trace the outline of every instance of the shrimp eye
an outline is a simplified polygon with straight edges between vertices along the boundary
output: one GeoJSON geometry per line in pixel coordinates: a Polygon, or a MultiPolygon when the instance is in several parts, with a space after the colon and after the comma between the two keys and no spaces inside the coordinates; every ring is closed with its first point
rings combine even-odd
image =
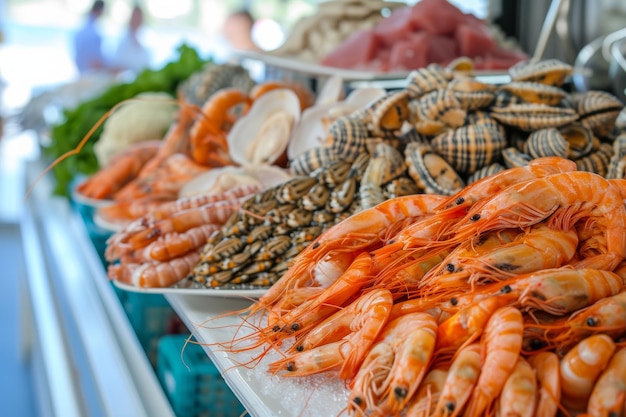
{"type": "Polygon", "coordinates": [[[596,318],[592,317],[588,317],[586,320],[586,322],[587,326],[594,327],[598,325],[598,321],[596,318]]]}
{"type": "Polygon", "coordinates": [[[277,325],[275,326],[271,329],[275,332],[279,332],[281,330],[280,326],[277,325]]]}
{"type": "Polygon", "coordinates": [[[445,267],[447,271],[451,273],[454,272],[455,268],[454,264],[448,263],[445,267]]]}
{"type": "Polygon", "coordinates": [[[470,221],[476,221],[480,220],[481,217],[479,213],[475,214],[470,217],[470,221]]]}
{"type": "Polygon", "coordinates": [[[501,290],[502,293],[507,294],[511,292],[512,291],[512,287],[511,289],[510,285],[505,285],[501,290]]]}
{"type": "Polygon", "coordinates": [[[299,328],[299,324],[297,323],[295,323],[291,325],[291,328],[293,331],[297,331],[299,328]]]}
{"type": "Polygon", "coordinates": [[[298,352],[302,352],[304,349],[303,345],[298,345],[296,348],[296,349],[298,352]]]}
{"type": "Polygon", "coordinates": [[[291,372],[296,370],[296,367],[294,362],[290,362],[286,364],[286,370],[291,372]]]}
{"type": "Polygon", "coordinates": [[[361,406],[363,402],[364,401],[360,398],[362,397],[354,397],[353,401],[357,406],[361,406]]]}
{"type": "Polygon", "coordinates": [[[544,347],[544,342],[539,339],[535,338],[531,340],[530,341],[530,349],[533,350],[537,350],[543,347],[544,347]]]}
{"type": "Polygon", "coordinates": [[[390,240],[386,243],[391,244],[395,242],[395,240],[393,239],[390,240]]]}
{"type": "Polygon", "coordinates": [[[311,247],[313,248],[311,249],[315,249],[317,248],[321,245],[320,244],[319,242],[315,242],[311,247]]]}
{"type": "Polygon", "coordinates": [[[458,302],[457,298],[454,297],[450,299],[450,303],[454,306],[455,306],[459,303],[458,302]]]}
{"type": "Polygon", "coordinates": [[[464,203],[465,199],[463,197],[459,197],[455,200],[455,204],[460,205],[464,203]]]}
{"type": "Polygon", "coordinates": [[[394,393],[397,398],[404,398],[407,396],[408,392],[408,390],[404,388],[398,387],[397,386],[394,390],[394,393]]]}
{"type": "Polygon", "coordinates": [[[450,401],[445,404],[445,408],[450,412],[454,412],[455,407],[455,403],[450,401]]]}

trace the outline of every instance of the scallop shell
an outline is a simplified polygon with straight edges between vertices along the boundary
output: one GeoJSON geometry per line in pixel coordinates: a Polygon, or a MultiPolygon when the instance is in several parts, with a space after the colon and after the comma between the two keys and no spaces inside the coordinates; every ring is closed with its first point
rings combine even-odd
{"type": "Polygon", "coordinates": [[[318,93],[315,102],[315,106],[323,105],[334,104],[340,101],[344,98],[344,81],[340,76],[334,75],[328,78],[324,83],[321,89],[318,93]]]}
{"type": "Polygon", "coordinates": [[[300,120],[301,112],[298,97],[292,90],[280,88],[270,91],[255,101],[247,114],[237,121],[229,133],[227,138],[229,149],[232,159],[240,165],[273,164],[285,153],[295,127],[300,120]]]}
{"type": "Polygon", "coordinates": [[[215,194],[223,192],[235,187],[247,184],[257,185],[263,189],[274,187],[291,178],[291,174],[285,170],[275,166],[263,165],[255,166],[252,165],[239,167],[229,166],[211,169],[205,173],[195,177],[184,185],[179,193],[179,197],[187,197],[200,194],[205,195],[215,194]]]}

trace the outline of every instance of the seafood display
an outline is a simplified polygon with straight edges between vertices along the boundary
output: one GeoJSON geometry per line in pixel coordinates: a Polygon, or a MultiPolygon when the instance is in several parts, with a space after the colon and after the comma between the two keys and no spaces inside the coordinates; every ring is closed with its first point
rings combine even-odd
{"type": "Polygon", "coordinates": [[[571,160],[558,157],[540,157],[523,167],[505,169],[465,187],[449,197],[431,194],[416,194],[393,198],[351,215],[323,232],[295,257],[283,274],[259,300],[237,314],[251,332],[218,345],[233,353],[257,352],[249,363],[257,363],[272,349],[281,353],[267,368],[267,372],[290,379],[322,373],[343,380],[349,390],[348,415],[414,416],[555,415],[561,410],[564,414],[617,415],[623,412],[625,390],[623,360],[626,350],[625,273],[626,239],[626,181],[579,170],[571,160]]]}

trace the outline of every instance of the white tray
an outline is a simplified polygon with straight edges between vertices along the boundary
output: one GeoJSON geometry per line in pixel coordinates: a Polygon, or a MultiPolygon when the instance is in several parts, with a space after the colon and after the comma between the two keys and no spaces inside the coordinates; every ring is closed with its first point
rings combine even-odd
{"type": "Polygon", "coordinates": [[[224,298],[237,298],[250,300],[253,299],[257,299],[267,292],[266,288],[250,289],[204,288],[164,287],[162,288],[144,288],[131,285],[114,280],[113,283],[117,288],[131,292],[150,294],[160,294],[165,295],[169,294],[186,295],[197,295],[224,298]]]}

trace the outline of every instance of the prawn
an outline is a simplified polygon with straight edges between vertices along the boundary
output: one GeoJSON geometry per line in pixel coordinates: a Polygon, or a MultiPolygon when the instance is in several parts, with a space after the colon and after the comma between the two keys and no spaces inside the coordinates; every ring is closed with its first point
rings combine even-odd
{"type": "Polygon", "coordinates": [[[471,208],[464,219],[452,230],[455,234],[453,241],[460,242],[487,231],[517,227],[526,227],[540,222],[551,216],[548,227],[569,231],[580,218],[593,216],[604,229],[607,243],[607,252],[587,259],[586,263],[595,265],[599,269],[613,270],[624,257],[626,250],[626,210],[619,190],[603,177],[590,172],[575,171],[556,174],[512,185],[494,196],[471,208]]]}
{"type": "Polygon", "coordinates": [[[442,394],[443,389],[448,375],[448,371],[441,369],[431,369],[425,376],[416,393],[405,413],[405,417],[427,417],[433,414],[437,403],[442,394]]]}
{"type": "Polygon", "coordinates": [[[109,279],[115,280],[141,288],[168,287],[175,284],[185,278],[191,271],[200,258],[201,250],[195,250],[184,255],[166,262],[160,262],[156,261],[139,263],[131,263],[113,264],[109,265],[107,272],[109,279]]]}
{"type": "Polygon", "coordinates": [[[605,334],[595,334],[584,339],[567,352],[561,361],[560,369],[562,393],[561,401],[564,406],[570,410],[579,411],[585,410],[596,380],[609,362],[616,348],[615,344],[611,338],[605,334]]]}
{"type": "Polygon", "coordinates": [[[602,372],[595,383],[588,401],[587,408],[587,412],[591,417],[612,416],[624,415],[624,402],[626,398],[626,348],[621,348],[614,353],[610,361],[606,367],[602,372]]]}
{"type": "Polygon", "coordinates": [[[373,409],[378,404],[379,400],[383,393],[388,375],[393,363],[394,355],[393,349],[391,345],[387,343],[376,343],[368,353],[359,369],[349,385],[350,390],[347,410],[348,414],[363,413],[368,409],[373,409]]]}
{"type": "Polygon", "coordinates": [[[497,411],[497,415],[505,417],[511,416],[522,417],[533,417],[535,414],[535,408],[537,400],[537,381],[532,367],[520,356],[513,370],[503,385],[501,394],[498,398],[497,411]]]}
{"type": "Polygon", "coordinates": [[[533,368],[535,372],[538,384],[538,394],[535,414],[542,417],[553,417],[557,414],[561,397],[560,363],[557,355],[553,352],[545,351],[528,357],[528,361],[533,368]]]}
{"type": "Polygon", "coordinates": [[[449,370],[438,400],[435,407],[434,417],[448,416],[452,417],[461,415],[463,408],[469,399],[481,372],[481,360],[480,353],[481,349],[479,343],[475,343],[466,346],[459,350],[450,366],[449,370]]]}
{"type": "MultiPolygon", "coordinates": [[[[268,370],[275,374],[281,371],[288,371],[282,376],[304,376],[322,372],[335,368],[339,368],[339,378],[348,379],[353,377],[366,356],[381,330],[386,324],[393,300],[390,292],[385,289],[376,289],[364,294],[346,308],[349,312],[348,316],[352,319],[349,326],[351,332],[339,340],[288,356],[269,365],[268,370]]],[[[344,319],[343,314],[339,318],[344,319]]]]}
{"type": "Polygon", "coordinates": [[[484,333],[481,339],[481,345],[483,361],[483,367],[475,388],[469,401],[465,415],[469,417],[480,416],[486,411],[490,411],[496,398],[499,396],[504,383],[511,373],[520,355],[522,345],[523,327],[523,318],[521,312],[515,307],[507,306],[499,309],[490,317],[485,327],[484,333]]]}

